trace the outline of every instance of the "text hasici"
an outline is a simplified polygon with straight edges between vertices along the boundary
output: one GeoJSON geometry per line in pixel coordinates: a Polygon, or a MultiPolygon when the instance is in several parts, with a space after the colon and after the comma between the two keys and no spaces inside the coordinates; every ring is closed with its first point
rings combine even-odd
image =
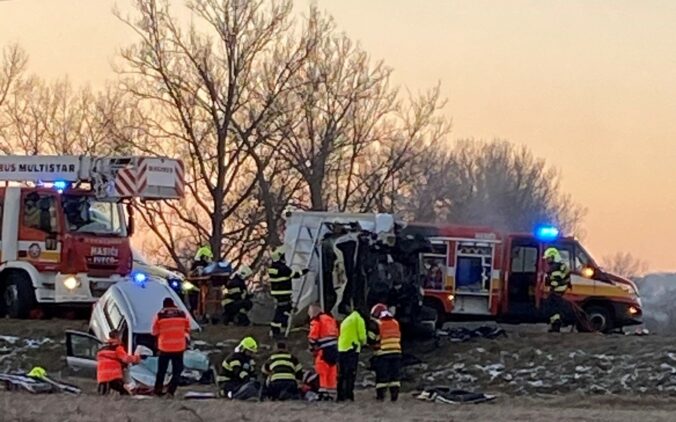
{"type": "Polygon", "coordinates": [[[20,172],[34,172],[38,173],[41,172],[64,173],[74,173],[76,170],[76,165],[74,164],[53,163],[45,164],[23,164],[9,163],[7,164],[0,164],[0,172],[16,172],[17,170],[20,172]]]}

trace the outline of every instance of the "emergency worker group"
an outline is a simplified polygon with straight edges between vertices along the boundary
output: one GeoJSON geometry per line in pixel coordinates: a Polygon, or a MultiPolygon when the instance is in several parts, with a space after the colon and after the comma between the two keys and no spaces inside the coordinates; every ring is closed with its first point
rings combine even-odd
{"type": "MultiPolygon", "coordinates": [[[[283,340],[283,333],[292,311],[292,280],[306,274],[308,270],[294,271],[286,264],[284,247],[273,250],[271,264],[267,271],[275,307],[274,316],[270,324],[270,335],[276,342],[275,349],[258,371],[255,358],[259,350],[257,341],[251,335],[243,338],[233,352],[223,360],[216,379],[221,397],[237,400],[259,399],[282,400],[306,399],[324,401],[355,401],[354,390],[360,354],[364,346],[373,349],[371,367],[376,377],[375,396],[378,401],[384,401],[388,394],[391,401],[398,401],[400,386],[400,373],[402,354],[400,325],[386,304],[379,303],[371,308],[369,315],[363,315],[357,310],[348,308],[348,315],[340,324],[329,312],[323,311],[317,303],[307,309],[310,322],[307,344],[313,355],[313,370],[305,370],[298,359],[283,340]]],[[[154,389],[154,395],[174,397],[183,367],[183,355],[189,343],[190,327],[189,316],[175,305],[171,298],[165,298],[161,309],[153,319],[152,332],[157,341],[158,367],[154,389]],[[169,365],[172,369],[171,380],[165,389],[164,381],[169,365]]],[[[97,356],[97,377],[99,394],[115,391],[123,395],[130,394],[123,383],[124,367],[138,363],[147,356],[128,355],[121,343],[119,334],[114,329],[97,356]]],[[[562,296],[570,287],[570,272],[556,248],[547,248],[543,257],[547,265],[548,306],[551,332],[559,332],[563,322],[562,316],[570,311],[569,304],[562,296]]],[[[246,326],[250,323],[247,313],[251,308],[246,281],[253,274],[250,268],[242,265],[228,281],[223,301],[223,322],[246,326]]],[[[208,265],[213,258],[210,247],[201,247],[196,254],[193,269],[208,265]]]]}

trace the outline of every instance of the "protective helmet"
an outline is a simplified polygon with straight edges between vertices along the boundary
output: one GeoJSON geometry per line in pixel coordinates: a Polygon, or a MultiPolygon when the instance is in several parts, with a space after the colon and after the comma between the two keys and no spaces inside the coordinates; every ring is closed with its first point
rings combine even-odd
{"type": "Polygon", "coordinates": [[[285,256],[286,249],[284,245],[282,245],[273,250],[272,255],[271,253],[272,260],[276,262],[277,261],[283,260],[285,256]]]}
{"type": "Polygon", "coordinates": [[[552,260],[555,262],[560,262],[561,260],[561,256],[559,252],[556,248],[551,247],[551,248],[546,249],[543,256],[545,260],[552,260]]]}
{"type": "Polygon", "coordinates": [[[238,347],[239,349],[244,350],[251,351],[249,352],[256,353],[258,349],[258,347],[257,342],[251,337],[245,337],[240,343],[238,347]]]}
{"type": "Polygon", "coordinates": [[[207,260],[213,260],[213,255],[214,257],[212,250],[210,246],[201,246],[197,251],[195,257],[195,261],[198,261],[204,258],[207,260]]]}
{"type": "Polygon", "coordinates": [[[33,367],[29,373],[28,372],[27,376],[35,378],[43,378],[47,376],[47,373],[45,369],[41,367],[33,367]]]}
{"type": "Polygon", "coordinates": [[[381,313],[388,310],[386,305],[382,304],[383,303],[379,303],[375,305],[374,305],[371,310],[370,315],[375,318],[380,318],[381,313]]]}
{"type": "Polygon", "coordinates": [[[252,276],[253,272],[249,266],[245,265],[241,265],[238,269],[236,274],[242,279],[246,279],[252,276]]]}

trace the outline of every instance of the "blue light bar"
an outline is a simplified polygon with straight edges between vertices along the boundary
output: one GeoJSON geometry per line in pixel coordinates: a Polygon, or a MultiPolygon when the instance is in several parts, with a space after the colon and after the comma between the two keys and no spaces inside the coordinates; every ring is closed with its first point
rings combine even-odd
{"type": "Polygon", "coordinates": [[[53,184],[54,188],[59,192],[61,193],[68,187],[68,183],[65,181],[55,181],[53,184]]]}
{"type": "Polygon", "coordinates": [[[543,241],[551,241],[556,240],[559,236],[559,231],[557,227],[551,226],[539,226],[535,232],[535,236],[538,240],[543,241]]]}

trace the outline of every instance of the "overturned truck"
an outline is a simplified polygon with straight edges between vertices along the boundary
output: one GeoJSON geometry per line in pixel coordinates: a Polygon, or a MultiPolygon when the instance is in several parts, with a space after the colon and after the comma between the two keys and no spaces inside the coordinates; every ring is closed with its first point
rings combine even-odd
{"type": "Polygon", "coordinates": [[[377,303],[384,303],[394,309],[405,337],[427,337],[433,335],[437,316],[436,311],[423,305],[423,292],[420,274],[420,254],[431,251],[431,243],[422,236],[407,236],[400,233],[405,225],[392,214],[366,214],[290,211],[285,214],[286,226],[284,240],[286,247],[286,259],[291,267],[309,269],[307,275],[294,281],[293,290],[294,315],[291,320],[293,324],[305,323],[305,311],[312,302],[319,302],[323,309],[337,316],[345,315],[352,306],[367,316],[371,307],[377,303]]]}

